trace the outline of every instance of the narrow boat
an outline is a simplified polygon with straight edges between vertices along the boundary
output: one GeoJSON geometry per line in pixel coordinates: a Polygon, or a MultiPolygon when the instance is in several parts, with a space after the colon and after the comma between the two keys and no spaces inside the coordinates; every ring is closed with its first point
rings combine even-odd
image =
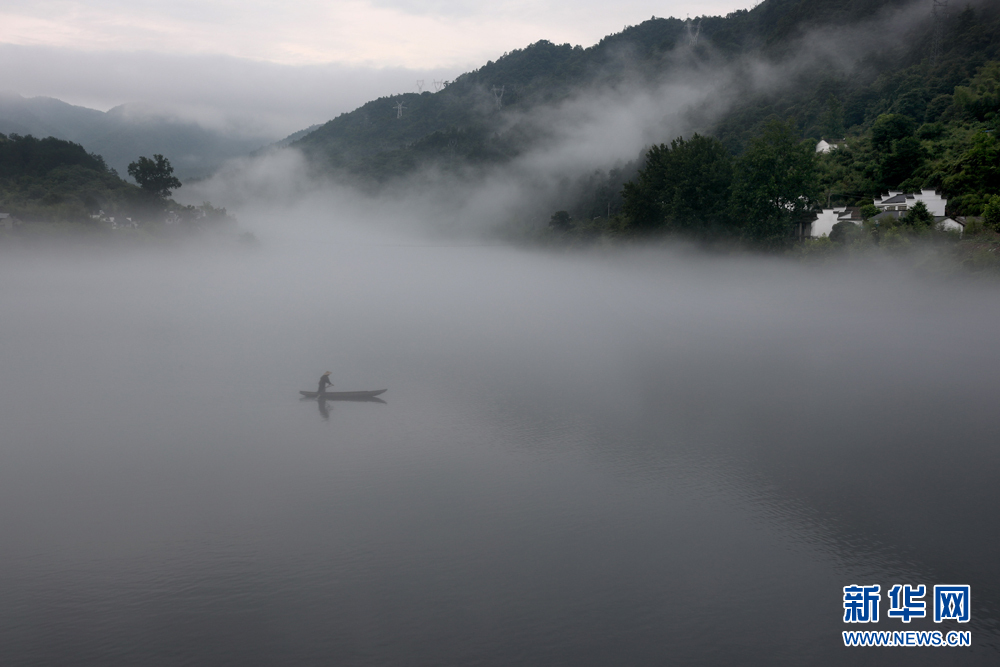
{"type": "Polygon", "coordinates": [[[381,390],[340,392],[330,392],[300,391],[301,395],[308,398],[322,398],[326,400],[361,400],[374,398],[386,392],[386,388],[381,390]]]}

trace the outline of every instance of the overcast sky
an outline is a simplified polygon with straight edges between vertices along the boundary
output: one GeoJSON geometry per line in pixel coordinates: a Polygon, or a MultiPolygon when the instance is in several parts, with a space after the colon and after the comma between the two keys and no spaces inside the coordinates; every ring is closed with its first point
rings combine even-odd
{"type": "Polygon", "coordinates": [[[191,112],[212,123],[236,117],[280,135],[324,121],[378,96],[416,90],[416,80],[446,79],[541,39],[590,46],[606,35],[656,16],[718,15],[757,4],[754,0],[620,0],[614,3],[592,0],[325,0],[172,0],[0,0],[0,90],[29,96],[44,95],[103,110],[124,102],[144,102],[191,112]]]}

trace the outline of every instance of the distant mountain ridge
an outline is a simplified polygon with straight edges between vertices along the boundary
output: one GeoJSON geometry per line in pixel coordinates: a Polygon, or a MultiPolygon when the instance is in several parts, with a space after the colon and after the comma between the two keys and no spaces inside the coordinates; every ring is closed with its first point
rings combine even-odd
{"type": "MultiPolygon", "coordinates": [[[[815,64],[793,73],[796,78],[778,90],[754,90],[749,82],[733,107],[698,130],[715,135],[736,153],[772,114],[792,119],[803,137],[822,137],[828,128],[824,118],[832,94],[844,108],[845,128],[870,125],[880,113],[900,109],[920,124],[933,97],[946,94],[973,76],[976,68],[996,53],[994,28],[969,28],[962,17],[973,9],[954,8],[935,22],[931,20],[932,0],[766,0],[753,8],[720,16],[691,19],[654,18],[607,37],[590,48],[541,41],[509,53],[463,75],[436,92],[410,93],[380,98],[341,115],[291,144],[304,152],[322,170],[353,175],[367,181],[384,181],[429,163],[455,166],[502,162],[537,144],[539,137],[530,125],[508,120],[512,112],[525,112],[541,105],[562,101],[590,86],[614,87],[624,82],[652,84],[678,65],[738,63],[749,57],[772,63],[794,61],[795,49],[809,49],[808,35],[820,35],[841,46],[854,64],[847,72],[833,55],[818,54],[815,64]],[[927,59],[935,39],[938,65],[922,74],[930,83],[917,92],[903,73],[927,59]],[[889,12],[911,9],[904,24],[890,25],[892,38],[871,28],[889,12]],[[851,53],[850,38],[865,44],[864,53],[851,53]]],[[[996,14],[996,7],[987,2],[972,2],[977,11],[996,14]]]]}
{"type": "Polygon", "coordinates": [[[74,105],[49,97],[26,98],[14,93],[0,93],[0,134],[32,135],[39,138],[51,136],[80,144],[88,151],[102,156],[110,167],[125,176],[128,164],[141,155],[163,154],[171,160],[177,176],[183,180],[210,175],[228,159],[245,155],[273,141],[274,137],[239,137],[204,128],[196,123],[161,115],[138,105],[121,105],[105,112],[74,105]]]}
{"type": "Polygon", "coordinates": [[[282,139],[275,141],[252,152],[249,156],[254,157],[263,154],[269,151],[284,148],[299,140],[320,128],[321,124],[315,124],[307,128],[295,132],[282,139]]]}

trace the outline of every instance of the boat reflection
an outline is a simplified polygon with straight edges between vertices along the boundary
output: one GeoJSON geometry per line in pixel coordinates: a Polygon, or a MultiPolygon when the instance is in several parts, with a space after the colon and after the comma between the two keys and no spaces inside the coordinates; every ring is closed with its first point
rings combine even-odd
{"type": "Polygon", "coordinates": [[[387,404],[386,401],[378,397],[355,397],[324,396],[320,397],[303,397],[298,400],[303,401],[315,401],[319,403],[324,403],[329,401],[344,402],[361,402],[387,404]]]}
{"type": "Polygon", "coordinates": [[[387,404],[386,401],[378,397],[348,397],[328,396],[310,397],[304,396],[299,399],[301,401],[315,402],[324,421],[328,421],[330,416],[330,409],[327,404],[332,401],[343,402],[357,402],[387,404]]]}

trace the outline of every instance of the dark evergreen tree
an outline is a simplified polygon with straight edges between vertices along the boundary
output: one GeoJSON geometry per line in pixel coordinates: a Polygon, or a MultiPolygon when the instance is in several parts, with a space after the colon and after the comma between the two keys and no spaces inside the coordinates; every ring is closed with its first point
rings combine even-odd
{"type": "Polygon", "coordinates": [[[173,174],[173,168],[168,160],[162,154],[154,154],[153,160],[146,157],[139,157],[137,161],[130,163],[128,167],[128,173],[136,182],[151,201],[158,203],[165,203],[174,189],[180,188],[182,184],[173,174]]]}
{"type": "Polygon", "coordinates": [[[732,213],[748,241],[759,248],[783,248],[791,241],[796,223],[804,222],[815,205],[819,191],[814,149],[808,142],[803,144],[790,124],[775,120],[767,124],[763,133],[753,139],[745,152],[736,160],[732,202],[732,213]]]}
{"type": "Polygon", "coordinates": [[[624,205],[623,210],[633,228],[640,231],[664,231],[679,232],[693,236],[716,235],[730,227],[728,212],[733,173],[732,158],[722,144],[716,139],[695,134],[690,140],[674,139],[670,145],[662,144],[651,148],[647,153],[645,166],[639,173],[637,180],[626,184],[623,190],[624,205]]]}

